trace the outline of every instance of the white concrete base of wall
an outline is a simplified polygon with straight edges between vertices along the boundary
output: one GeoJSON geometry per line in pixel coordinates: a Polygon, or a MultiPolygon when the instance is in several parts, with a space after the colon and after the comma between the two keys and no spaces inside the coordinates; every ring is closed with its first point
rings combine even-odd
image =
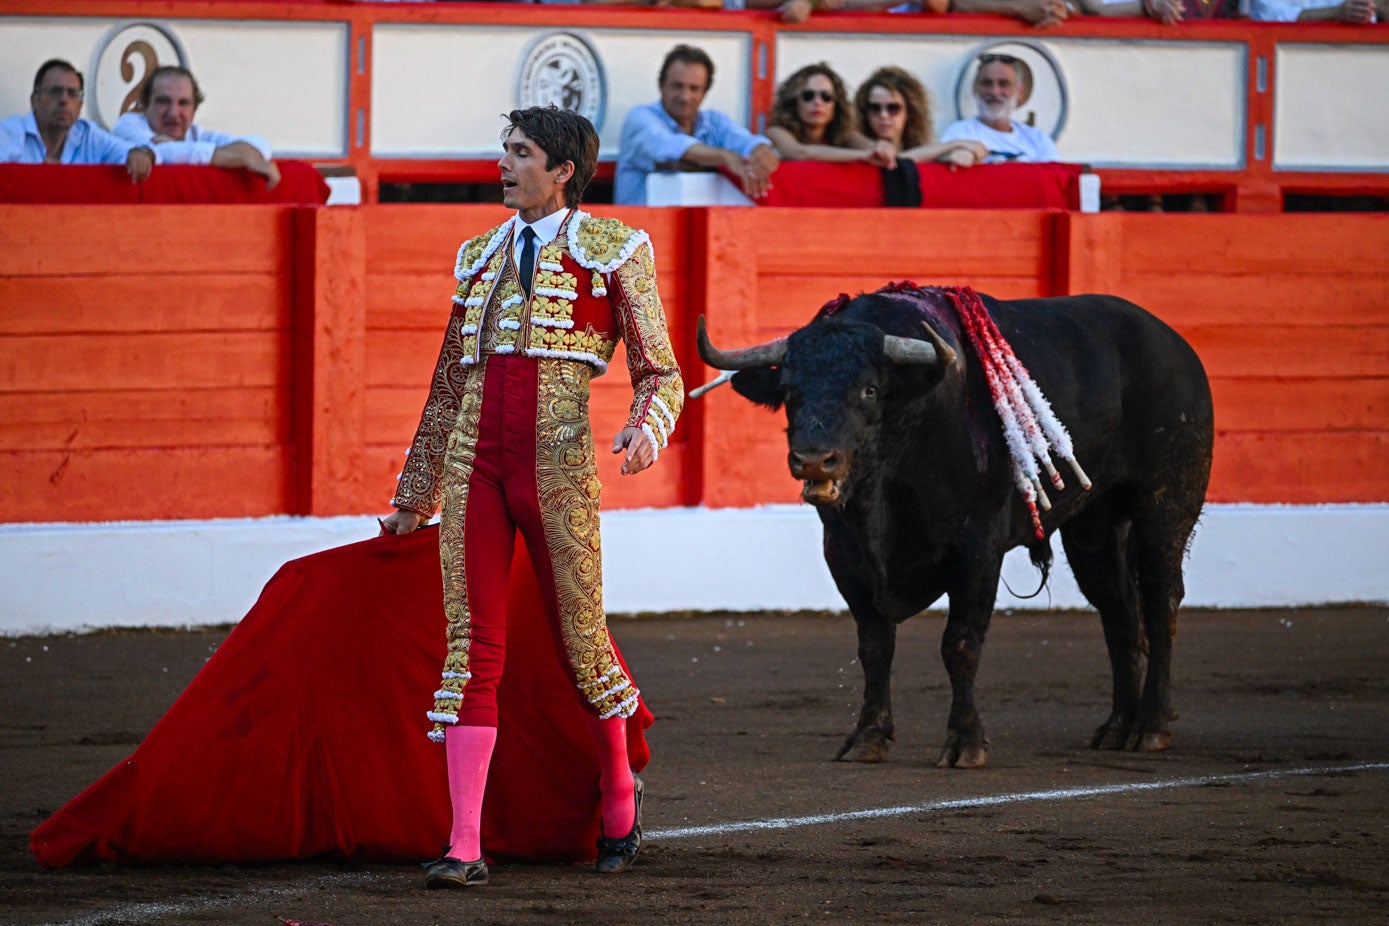
{"type": "MultiPolygon", "coordinates": [[[[302,518],[282,516],[239,520],[0,525],[0,635],[41,634],[114,627],[185,626],[230,623],[240,619],[279,565],[290,559],[376,535],[375,517],[302,518]]],[[[656,509],[609,512],[603,518],[607,607],[613,613],[689,610],[840,609],[844,607],[823,563],[819,520],[808,506],[786,505],[744,509],[656,509]]],[[[1186,578],[1187,607],[1278,607],[1365,602],[1389,603],[1389,504],[1305,506],[1210,505],[1191,548],[1186,578]]],[[[1058,543],[1049,590],[1026,601],[1001,588],[997,605],[1004,609],[1088,608],[1075,586],[1058,543]]],[[[1037,588],[1037,574],[1022,551],[1013,551],[1005,564],[1004,579],[1013,590],[1027,595],[1037,588]]]]}

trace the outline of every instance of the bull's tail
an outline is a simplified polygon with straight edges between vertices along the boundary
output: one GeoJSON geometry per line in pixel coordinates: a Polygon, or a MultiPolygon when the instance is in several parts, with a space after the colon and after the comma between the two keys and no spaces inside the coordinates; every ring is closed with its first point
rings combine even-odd
{"type": "Polygon", "coordinates": [[[1031,563],[1040,571],[1040,579],[1038,587],[1034,592],[1028,595],[1020,595],[1012,590],[1004,581],[1005,586],[1011,594],[1020,599],[1026,600],[1037,597],[1047,586],[1049,575],[1054,559],[1053,553],[1048,539],[1035,540],[1026,546],[1031,563]]]}

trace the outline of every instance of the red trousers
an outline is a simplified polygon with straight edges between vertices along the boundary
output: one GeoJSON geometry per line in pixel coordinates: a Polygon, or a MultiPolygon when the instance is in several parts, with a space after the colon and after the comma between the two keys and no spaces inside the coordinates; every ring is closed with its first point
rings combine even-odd
{"type": "Polygon", "coordinates": [[[568,662],[555,583],[555,571],[547,541],[537,483],[538,364],[535,359],[512,355],[494,355],[487,357],[477,431],[476,453],[463,512],[463,564],[471,622],[468,680],[457,719],[460,725],[491,726],[497,725],[497,691],[506,658],[507,585],[513,554],[516,529],[521,531],[534,566],[540,597],[552,630],[551,641],[564,665],[568,662]]]}

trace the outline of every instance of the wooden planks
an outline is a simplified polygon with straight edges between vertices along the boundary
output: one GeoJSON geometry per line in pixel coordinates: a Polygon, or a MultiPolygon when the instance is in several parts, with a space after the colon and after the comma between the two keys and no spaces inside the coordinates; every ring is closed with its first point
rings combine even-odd
{"type": "MultiPolygon", "coordinates": [[[[453,291],[452,265],[459,242],[507,216],[494,206],[371,206],[348,210],[296,210],[283,207],[0,207],[0,495],[10,520],[90,520],[380,511],[388,498],[424,401],[453,291]]],[[[732,348],[780,336],[805,323],[827,299],[905,278],[924,284],[966,284],[1006,299],[1074,290],[1115,292],[1150,308],[1189,338],[1208,368],[1217,407],[1217,435],[1212,501],[1294,503],[1389,501],[1389,270],[1389,221],[1379,216],[1197,216],[907,211],[595,208],[649,231],[675,349],[690,387],[712,376],[694,354],[694,318],[705,313],[717,344],[732,348]]],[[[752,406],[727,388],[690,403],[658,467],[636,478],[621,477],[609,444],[627,416],[631,393],[621,347],[608,374],[593,381],[592,413],[607,508],[796,502],[800,486],[787,474],[784,415],[752,406]]]]}
{"type": "Polygon", "coordinates": [[[1389,270],[1389,217],[1329,215],[1240,216],[1109,215],[1068,217],[1070,234],[1088,247],[1071,246],[1070,259],[1077,280],[1103,281],[1108,289],[1142,304],[1177,328],[1198,351],[1211,379],[1216,409],[1217,440],[1210,498],[1219,501],[1303,503],[1389,501],[1389,270]]]}
{"type": "Polygon", "coordinates": [[[292,429],[287,407],[291,370],[293,210],[280,207],[133,207],[0,206],[0,495],[12,520],[94,520],[275,514],[294,509],[290,485],[292,429]]]}

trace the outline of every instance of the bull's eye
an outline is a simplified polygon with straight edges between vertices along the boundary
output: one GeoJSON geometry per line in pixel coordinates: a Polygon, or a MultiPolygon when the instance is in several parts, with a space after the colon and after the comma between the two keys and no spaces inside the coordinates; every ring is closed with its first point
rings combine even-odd
{"type": "Polygon", "coordinates": [[[865,400],[871,401],[876,399],[878,393],[876,387],[870,385],[863,388],[860,396],[865,400]]]}

